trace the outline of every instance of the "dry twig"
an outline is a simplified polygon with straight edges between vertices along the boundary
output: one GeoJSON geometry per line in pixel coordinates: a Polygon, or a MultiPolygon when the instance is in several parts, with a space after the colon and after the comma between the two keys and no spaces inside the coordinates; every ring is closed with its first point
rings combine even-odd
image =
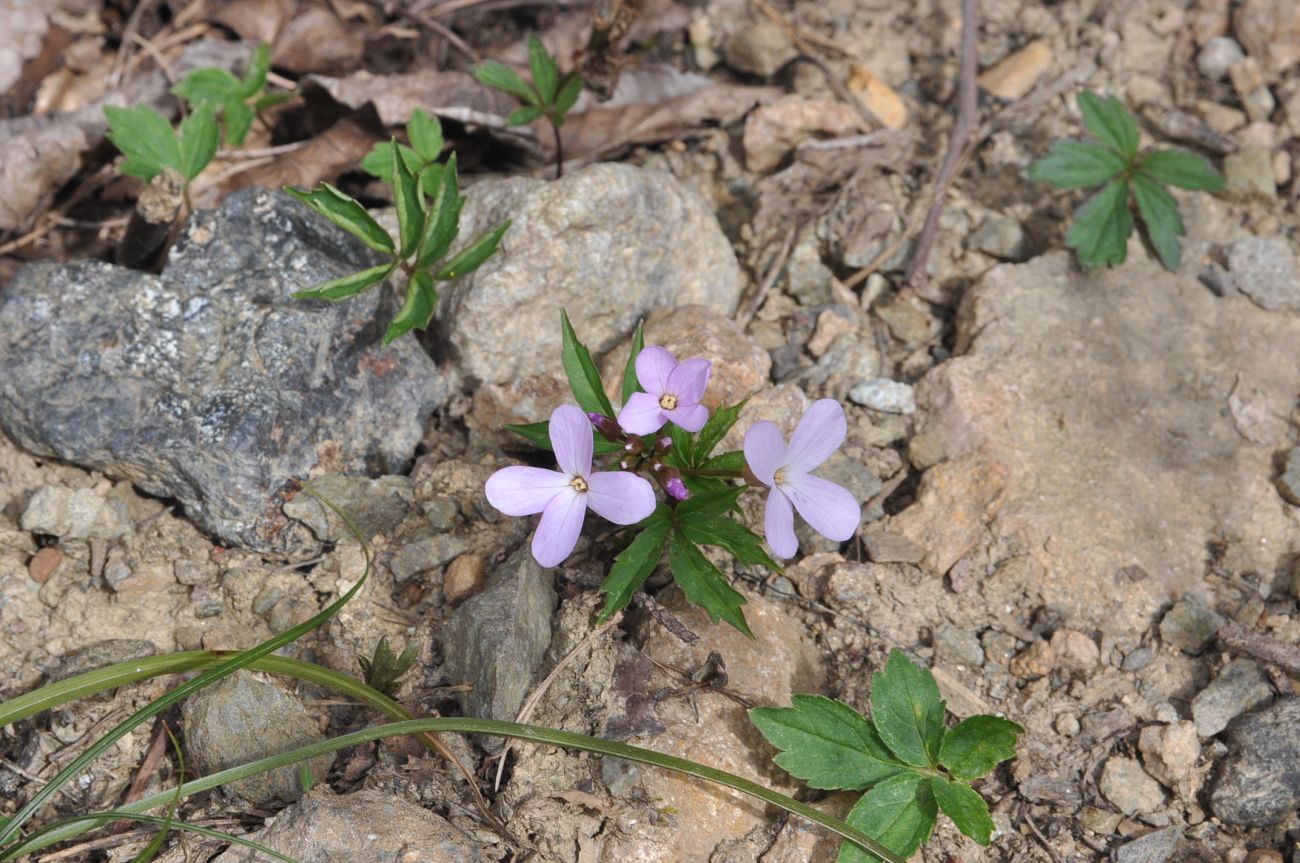
{"type": "Polygon", "coordinates": [[[1217,639],[1232,652],[1245,654],[1255,658],[1278,666],[1291,675],[1300,676],[1300,647],[1259,633],[1236,622],[1228,620],[1217,631],[1217,639]]]}

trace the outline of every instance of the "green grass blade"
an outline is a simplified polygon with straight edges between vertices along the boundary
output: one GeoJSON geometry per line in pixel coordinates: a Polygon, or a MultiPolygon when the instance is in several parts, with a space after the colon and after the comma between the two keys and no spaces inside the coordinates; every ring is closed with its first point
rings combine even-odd
{"type": "MultiPolygon", "coordinates": [[[[134,859],[131,863],[151,863],[162,849],[174,825],[176,812],[181,800],[180,791],[182,786],[179,782],[168,805],[165,817],[159,830],[146,846],[134,859]]],[[[183,780],[185,773],[183,750],[164,719],[163,728],[175,752],[177,760],[176,774],[179,780],[183,780]]]]}
{"type": "MultiPolygon", "coordinates": [[[[161,816],[127,812],[122,810],[109,810],[104,812],[73,816],[56,821],[28,839],[29,843],[39,835],[87,821],[93,821],[96,825],[124,820],[135,821],[146,824],[163,825],[168,824],[168,819],[161,816]]],[[[170,828],[189,832],[248,848],[285,863],[298,863],[294,859],[244,837],[228,833],[204,826],[175,821],[171,821],[170,828]]],[[[81,828],[80,833],[93,827],[81,828]]],[[[0,859],[8,859],[8,856],[0,856],[0,859]]]]}

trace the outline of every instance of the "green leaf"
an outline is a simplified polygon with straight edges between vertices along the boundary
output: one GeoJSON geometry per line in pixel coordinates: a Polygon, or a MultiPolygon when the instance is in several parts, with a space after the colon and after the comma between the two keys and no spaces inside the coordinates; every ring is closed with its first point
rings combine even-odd
{"type": "Polygon", "coordinates": [[[741,607],[745,602],[744,597],[732,588],[725,577],[681,531],[673,531],[669,549],[669,564],[677,584],[690,602],[703,608],[715,624],[721,618],[752,639],[753,635],[744,618],[741,607]]]}
{"type": "Polygon", "coordinates": [[[901,761],[915,766],[928,767],[937,765],[944,731],[944,716],[945,704],[930,671],[914,663],[900,650],[894,649],[890,654],[884,670],[873,675],[871,693],[872,715],[881,739],[901,761]]]}
{"type": "Polygon", "coordinates": [[[316,299],[338,301],[348,298],[385,279],[396,268],[396,262],[384,264],[332,280],[323,283],[308,291],[294,292],[293,297],[299,299],[316,299]]]}
{"type": "Polygon", "coordinates": [[[416,257],[415,268],[420,269],[429,267],[445,255],[459,231],[459,217],[462,199],[459,195],[456,154],[452,153],[446,164],[435,178],[424,186],[430,197],[425,229],[416,257]]]}
{"type": "Polygon", "coordinates": [[[398,256],[405,259],[414,250],[423,232],[425,215],[416,179],[402,157],[395,139],[389,143],[389,170],[393,177],[392,183],[394,203],[399,229],[400,243],[398,256]]]}
{"type": "Polygon", "coordinates": [[[507,124],[512,126],[529,124],[536,120],[543,115],[543,109],[532,106],[526,106],[515,109],[508,117],[507,124]]]}
{"type": "Polygon", "coordinates": [[[231,148],[237,148],[243,145],[248,132],[251,127],[255,114],[253,108],[241,101],[230,101],[223,104],[222,115],[222,121],[226,145],[231,148]]]}
{"type": "Polygon", "coordinates": [[[1149,240],[1166,268],[1174,272],[1178,269],[1181,258],[1179,238],[1185,231],[1176,201],[1168,191],[1145,174],[1139,173],[1133,177],[1133,190],[1139,213],[1145,226],[1149,240]]]}
{"type": "Polygon", "coordinates": [[[867,788],[908,768],[896,761],[885,747],[871,722],[847,704],[818,695],[795,694],[790,708],[757,708],[749,711],[750,719],[769,742],[782,751],[774,760],[784,770],[814,788],[831,790],[867,788]]]}
{"type": "Polygon", "coordinates": [[[639,321],[634,332],[628,359],[625,368],[620,390],[621,403],[625,405],[633,393],[637,391],[639,384],[635,365],[637,358],[644,347],[644,341],[643,322],[639,321]]]}
{"type": "Polygon", "coordinates": [[[290,101],[295,97],[295,93],[291,92],[275,92],[263,94],[253,101],[252,106],[255,111],[260,112],[270,107],[290,101]]]}
{"type": "Polygon", "coordinates": [[[654,570],[661,559],[672,528],[670,512],[660,503],[652,515],[640,523],[641,531],[625,549],[618,554],[606,577],[600,586],[600,592],[606,594],[606,601],[596,622],[602,623],[627,606],[635,593],[654,570]]]}
{"type": "MultiPolygon", "coordinates": [[[[910,857],[930,835],[937,817],[937,804],[928,778],[913,772],[904,772],[878,783],[862,796],[846,818],[847,822],[875,839],[890,850],[905,858],[910,857]]],[[[846,841],[842,847],[836,863],[876,863],[876,858],[846,841]]]]}
{"type": "Polygon", "coordinates": [[[555,60],[547,51],[540,39],[535,35],[530,35],[528,41],[530,67],[534,84],[543,104],[550,105],[554,103],[557,94],[558,76],[555,60]]]}
{"type": "Polygon", "coordinates": [[[149,180],[167,166],[181,170],[181,156],[178,142],[170,124],[162,115],[147,105],[139,105],[131,108],[105,106],[104,111],[110,127],[107,137],[127,158],[119,169],[125,174],[149,180]]]}
{"type": "Polygon", "coordinates": [[[173,93],[194,105],[207,104],[213,106],[222,105],[231,100],[240,101],[241,93],[240,81],[226,69],[215,67],[206,67],[192,71],[178,84],[171,89],[173,93]]]}
{"type": "Polygon", "coordinates": [[[700,469],[711,470],[742,471],[746,464],[743,451],[733,451],[712,457],[698,466],[700,469]]]}
{"type": "Polygon", "coordinates": [[[219,140],[218,128],[212,108],[207,105],[201,105],[194,110],[181,122],[178,133],[178,142],[180,153],[180,164],[176,167],[187,180],[193,180],[210,163],[216,152],[219,140]]]}
{"type": "Polygon", "coordinates": [[[995,826],[990,816],[987,804],[982,797],[967,784],[936,777],[930,780],[931,789],[938,806],[954,823],[963,834],[973,839],[979,844],[985,846],[989,844],[995,826]]]}
{"type": "Polygon", "coordinates": [[[396,251],[393,240],[360,203],[328,183],[323,183],[312,190],[286,187],[285,191],[331,221],[359,238],[371,249],[392,254],[396,251]]]}
{"type": "Polygon", "coordinates": [[[1225,184],[1225,178],[1203,156],[1184,150],[1159,150],[1148,154],[1138,163],[1138,171],[1161,183],[1185,189],[1215,191],[1221,190],[1225,184]]]}
{"type": "Polygon", "coordinates": [[[437,280],[446,281],[461,277],[476,269],[496,252],[501,239],[511,226],[512,221],[508,220],[493,230],[482,235],[454,256],[439,269],[436,275],[437,280]]]}
{"type": "Polygon", "coordinates": [[[438,119],[430,115],[422,109],[416,108],[412,112],[406,128],[408,137],[414,151],[423,162],[434,162],[440,157],[444,144],[443,130],[438,119]]]}
{"type": "Polygon", "coordinates": [[[740,495],[744,493],[746,486],[724,486],[717,490],[691,496],[677,505],[675,510],[679,523],[688,518],[695,519],[719,516],[730,511],[735,507],[740,495]]]}
{"type": "Polygon", "coordinates": [[[1046,182],[1063,189],[1099,186],[1126,169],[1126,161],[1110,148],[1094,142],[1067,139],[1055,142],[1047,155],[1028,166],[1026,173],[1028,179],[1034,182],[1046,182]]]}
{"type": "Polygon", "coordinates": [[[615,416],[612,406],[606,394],[598,371],[586,346],[578,340],[566,312],[561,309],[562,338],[562,362],[575,399],[584,412],[615,416]]]}
{"type": "Polygon", "coordinates": [[[762,548],[760,537],[738,522],[723,515],[709,516],[694,515],[690,520],[682,520],[681,529],[686,537],[697,544],[717,546],[728,551],[742,563],[749,565],[760,565],[777,572],[783,571],[780,565],[771,559],[762,548]]]}
{"type": "Polygon", "coordinates": [[[413,329],[422,329],[426,328],[435,311],[438,295],[433,283],[431,275],[426,271],[417,271],[412,276],[408,284],[405,302],[389,326],[383,339],[385,345],[413,329]]]}
{"type": "Polygon", "coordinates": [[[254,96],[262,90],[266,83],[270,67],[270,44],[265,42],[259,42],[254,50],[244,77],[240,85],[240,95],[246,99],[254,96]]]}
{"type": "Polygon", "coordinates": [[[1085,128],[1100,141],[1111,147],[1128,162],[1137,155],[1139,142],[1138,128],[1135,118],[1116,97],[1102,97],[1087,91],[1080,91],[1077,97],[1085,128]]]}
{"type": "MultiPolygon", "coordinates": [[[[438,188],[442,181],[444,166],[434,163],[427,163],[417,172],[417,182],[422,198],[422,204],[428,212],[434,212],[429,204],[430,200],[437,194],[438,188]]],[[[426,223],[426,233],[428,228],[426,223]]]]}
{"type": "Polygon", "coordinates": [[[583,79],[577,73],[572,73],[564,79],[555,100],[555,110],[557,114],[557,119],[561,119],[575,104],[584,86],[583,79]]]}
{"type": "Polygon", "coordinates": [[[998,764],[1015,756],[1017,739],[1024,730],[1021,726],[1004,718],[988,715],[976,715],[966,719],[945,734],[940,749],[940,762],[956,779],[969,780],[984,776],[998,764]]]}
{"type": "Polygon", "coordinates": [[[735,405],[728,407],[719,407],[708,420],[699,433],[695,445],[693,456],[696,461],[701,461],[710,456],[717,445],[726,435],[736,422],[748,399],[746,399],[735,405]]]}
{"type": "Polygon", "coordinates": [[[508,93],[531,105],[539,105],[538,96],[513,69],[495,60],[487,60],[474,70],[474,77],[482,84],[508,93]]]}
{"type": "MultiPolygon", "coordinates": [[[[391,163],[390,142],[376,142],[360,163],[360,167],[369,174],[391,184],[393,179],[391,163]]],[[[413,173],[421,169],[422,161],[420,157],[414,150],[407,146],[399,143],[398,148],[406,167],[413,173]]]]}
{"type": "MultiPolygon", "coordinates": [[[[520,435],[542,450],[553,451],[553,446],[549,437],[549,421],[543,421],[538,423],[526,424],[505,424],[505,428],[520,435]]],[[[596,435],[593,428],[593,454],[600,455],[623,451],[623,444],[610,441],[596,435]]]]}
{"type": "Polygon", "coordinates": [[[1133,221],[1128,206],[1128,183],[1117,177],[1076,211],[1074,223],[1066,237],[1066,245],[1076,250],[1081,267],[1089,269],[1108,264],[1117,264],[1125,261],[1127,240],[1133,229],[1133,221]]]}

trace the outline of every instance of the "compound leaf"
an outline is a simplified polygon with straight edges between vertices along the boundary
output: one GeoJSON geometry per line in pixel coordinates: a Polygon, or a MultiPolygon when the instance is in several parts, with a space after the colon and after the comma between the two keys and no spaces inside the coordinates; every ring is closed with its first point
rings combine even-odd
{"type": "Polygon", "coordinates": [[[1032,182],[1046,182],[1063,189],[1100,186],[1127,167],[1125,160],[1110,148],[1095,142],[1065,139],[1055,142],[1047,155],[1028,166],[1026,175],[1032,182]]]}
{"type": "Polygon", "coordinates": [[[1146,228],[1148,238],[1166,268],[1172,271],[1177,270],[1181,257],[1179,238],[1185,231],[1177,203],[1170,193],[1158,183],[1140,172],[1133,179],[1133,190],[1139,213],[1146,228]]]}
{"type": "Polygon", "coordinates": [[[768,741],[783,752],[775,756],[775,764],[814,788],[825,789],[864,789],[907,769],[905,765],[899,764],[885,747],[871,722],[847,704],[819,695],[795,694],[790,708],[756,708],[749,711],[751,720],[768,741]]]}
{"type": "Polygon", "coordinates": [[[1085,128],[1100,141],[1111,147],[1128,162],[1137,155],[1139,142],[1138,126],[1134,117],[1118,99],[1112,96],[1103,98],[1089,91],[1081,91],[1077,97],[1085,128]]]}
{"type": "Polygon", "coordinates": [[[872,715],[881,738],[898,759],[905,763],[921,767],[930,767],[938,763],[944,728],[945,703],[931,672],[912,662],[901,650],[893,649],[884,669],[873,676],[871,693],[872,715]]]}
{"type": "Polygon", "coordinates": [[[1127,240],[1133,229],[1133,221],[1128,206],[1128,183],[1117,177],[1076,211],[1074,223],[1066,237],[1066,245],[1076,250],[1080,264],[1087,269],[1109,264],[1117,264],[1125,261],[1127,240]]]}
{"type": "Polygon", "coordinates": [[[740,607],[746,602],[743,596],[732,588],[725,577],[679,529],[672,533],[669,549],[669,564],[676,582],[690,602],[703,608],[715,624],[721,618],[752,639],[752,635],[740,607]]]}

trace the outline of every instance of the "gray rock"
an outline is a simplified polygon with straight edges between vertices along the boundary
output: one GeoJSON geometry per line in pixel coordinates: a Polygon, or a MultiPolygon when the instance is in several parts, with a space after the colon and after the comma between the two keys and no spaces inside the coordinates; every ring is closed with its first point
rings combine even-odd
{"type": "Polygon", "coordinates": [[[1234,718],[1255,708],[1268,701],[1272,696],[1272,689],[1266,675],[1254,662],[1244,659],[1235,659],[1226,666],[1212,682],[1196,695],[1191,704],[1191,709],[1197,732],[1202,737],[1210,737],[1225,729],[1234,718]]]}
{"type": "Polygon", "coordinates": [[[1210,800],[1212,811],[1224,822],[1237,825],[1264,826],[1279,823],[1292,816],[1300,803],[1300,696],[1293,695],[1239,720],[1228,734],[1230,753],[1212,790],[1210,800]]]}
{"type": "Polygon", "coordinates": [[[1300,506],[1300,447],[1296,447],[1289,452],[1284,463],[1283,470],[1276,480],[1277,487],[1283,498],[1293,505],[1300,506]]]}
{"type": "Polygon", "coordinates": [[[1250,236],[1234,242],[1229,249],[1228,262],[1236,286],[1259,306],[1268,310],[1284,309],[1300,311],[1300,274],[1297,270],[1294,253],[1285,238],[1269,236],[1250,236]]]}
{"type": "Polygon", "coordinates": [[[1162,640],[1189,653],[1198,654],[1213,640],[1217,631],[1223,620],[1219,615],[1203,606],[1199,600],[1191,596],[1184,596],[1165,615],[1160,622],[1159,629],[1162,640]]]}
{"type": "Polygon", "coordinates": [[[787,292],[804,306],[816,307],[830,303],[834,300],[831,285],[834,274],[822,260],[818,241],[812,232],[805,232],[793,248],[786,266],[787,278],[787,292]]]}
{"type": "Polygon", "coordinates": [[[158,653],[158,648],[152,641],[141,639],[105,639],[92,643],[68,653],[58,659],[48,671],[48,683],[54,683],[76,675],[118,663],[152,656],[158,653]]]}
{"type": "Polygon", "coordinates": [[[988,217],[971,236],[970,243],[976,249],[999,259],[1017,262],[1022,262],[1028,258],[1028,249],[1024,229],[1020,222],[1012,218],[996,215],[988,217]]]}
{"type": "MultiPolygon", "coordinates": [[[[556,602],[551,571],[537,565],[527,547],[521,547],[490,577],[484,589],[455,609],[444,632],[445,673],[453,683],[469,682],[471,688],[459,696],[466,715],[513,721],[543,660],[552,635],[552,616],[556,602]]],[[[499,739],[487,739],[484,744],[495,750],[501,746],[499,739]]]]}
{"type": "Polygon", "coordinates": [[[426,536],[403,546],[395,552],[388,564],[395,580],[401,582],[409,580],[417,575],[446,565],[470,548],[468,540],[460,535],[449,533],[436,533],[431,536],[426,536]]]}
{"type": "MultiPolygon", "coordinates": [[[[389,475],[373,479],[355,476],[327,475],[310,480],[310,485],[323,498],[342,510],[367,539],[381,533],[388,533],[398,526],[415,504],[409,478],[389,475]]],[[[316,498],[301,492],[283,504],[284,514],[305,523],[320,540],[332,542],[351,536],[351,531],[336,512],[316,498]]]]}
{"type": "Polygon", "coordinates": [[[1126,815],[1131,816],[1140,813],[1151,813],[1160,809],[1164,803],[1165,795],[1158,782],[1145,772],[1137,760],[1121,756],[1112,756],[1104,765],[1098,786],[1103,796],[1126,815]]]}
{"type": "Polygon", "coordinates": [[[21,517],[21,526],[23,530],[77,540],[93,539],[116,540],[131,532],[126,503],[121,500],[102,497],[91,489],[70,489],[61,485],[51,484],[42,487],[33,495],[21,517]]]}
{"type": "MultiPolygon", "coordinates": [[[[392,794],[376,789],[365,789],[352,794],[338,795],[322,786],[279,815],[265,827],[248,838],[301,863],[488,863],[498,858],[487,854],[478,843],[436,814],[392,794]]],[[[260,863],[267,858],[254,850],[233,844],[212,863],[260,863]]]]}
{"type": "Polygon", "coordinates": [[[766,19],[761,19],[749,27],[737,33],[725,42],[723,52],[727,64],[737,71],[764,77],[773,75],[798,55],[798,51],[785,29],[776,23],[766,19]]]}
{"type": "Polygon", "coordinates": [[[1168,827],[1150,833],[1119,848],[1115,853],[1115,863],[1166,863],[1174,858],[1182,842],[1181,828],[1175,827],[1168,827]]]}
{"type": "Polygon", "coordinates": [[[285,196],[247,188],[227,197],[218,211],[202,211],[192,217],[160,277],[95,262],[26,265],[0,295],[0,423],[22,447],[130,480],[150,494],[178,499],[198,524],[225,542],[273,552],[306,541],[305,531],[286,529],[276,499],[289,481],[323,464],[340,473],[398,472],[411,457],[426,418],[447,395],[447,384],[413,338],[384,347],[379,343],[396,303],[389,291],[374,290],[341,304],[294,300],[290,294],[376,262],[361,243],[285,196]]]}
{"type": "Polygon", "coordinates": [[[1230,37],[1221,36],[1210,39],[1199,52],[1196,58],[1196,65],[1201,74],[1211,81],[1220,81],[1227,77],[1230,68],[1245,57],[1244,51],[1239,43],[1230,37]]]}
{"type": "Polygon", "coordinates": [[[855,385],[849,392],[849,399],[854,403],[882,412],[908,415],[916,412],[916,404],[914,390],[911,385],[886,378],[874,378],[855,385]]]}
{"type": "Polygon", "coordinates": [[[1077,783],[1070,779],[1044,774],[1039,774],[1028,778],[1018,784],[1018,790],[1024,797],[1032,802],[1061,806],[1076,807],[1082,802],[1082,796],[1077,783]]]}
{"type": "MultiPolygon", "coordinates": [[[[238,671],[203,690],[183,703],[182,716],[188,762],[202,773],[213,772],[315,743],[324,739],[317,723],[298,698],[277,685],[244,671],[238,671]]],[[[301,796],[300,765],[291,765],[244,779],[227,786],[233,793],[256,805],[295,800],[301,796]]],[[[323,755],[309,761],[308,766],[316,783],[323,780],[333,759],[331,755],[323,755]]]]}
{"type": "Polygon", "coordinates": [[[945,623],[934,632],[934,647],[936,658],[941,661],[947,661],[970,668],[978,668],[983,665],[985,657],[983,649],[977,637],[971,631],[945,623]]]}
{"type": "Polygon", "coordinates": [[[870,560],[879,563],[919,563],[924,557],[925,551],[921,546],[904,536],[881,529],[871,529],[863,532],[861,536],[864,547],[870,560]]]}
{"type": "Polygon", "coordinates": [[[1156,651],[1151,645],[1141,645],[1125,655],[1120,669],[1127,672],[1137,671],[1148,666],[1155,659],[1156,651]]]}
{"type": "Polygon", "coordinates": [[[438,314],[439,325],[465,374],[487,383],[512,383],[521,378],[561,369],[560,308],[566,309],[580,337],[597,356],[615,346],[652,308],[700,303],[728,315],[734,311],[743,281],[734,253],[706,201],[669,175],[624,164],[603,163],[568,174],[556,181],[516,178],[485,181],[468,190],[460,236],[469,239],[509,218],[513,221],[498,253],[472,274],[447,286],[438,314]]]}
{"type": "Polygon", "coordinates": [[[1267,204],[1275,201],[1277,197],[1276,181],[1272,165],[1271,151],[1263,148],[1245,148],[1224,157],[1223,168],[1225,179],[1225,194],[1242,201],[1254,201],[1267,204]]]}

